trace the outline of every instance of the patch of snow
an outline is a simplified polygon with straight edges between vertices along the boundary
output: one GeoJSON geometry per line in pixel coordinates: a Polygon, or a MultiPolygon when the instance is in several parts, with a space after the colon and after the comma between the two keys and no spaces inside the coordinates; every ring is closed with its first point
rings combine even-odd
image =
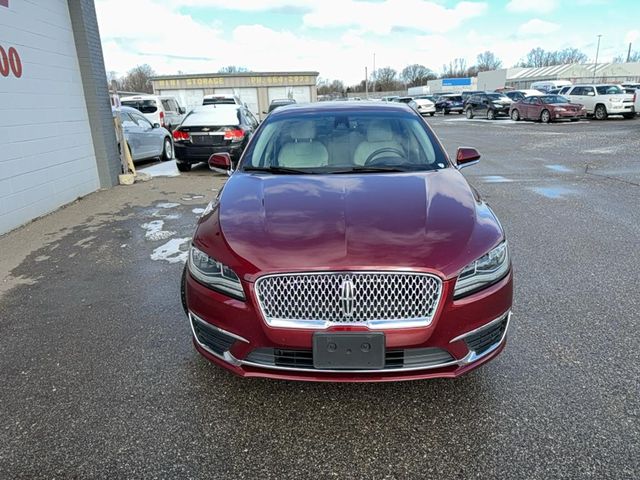
{"type": "Polygon", "coordinates": [[[142,169],[140,171],[152,177],[172,177],[179,176],[180,172],[178,171],[175,160],[172,161],[162,162],[158,164],[142,169]]]}
{"type": "Polygon", "coordinates": [[[203,208],[195,208],[191,211],[195,214],[200,215],[206,210],[203,208]]]}
{"type": "Polygon", "coordinates": [[[156,205],[156,208],[168,209],[177,207],[181,205],[178,203],[165,202],[167,203],[160,203],[156,205]]]}
{"type": "Polygon", "coordinates": [[[163,230],[164,224],[164,220],[155,220],[141,225],[142,228],[146,230],[145,237],[147,240],[154,241],[164,240],[170,238],[177,233],[174,231],[167,231],[163,230]]]}
{"type": "Polygon", "coordinates": [[[190,241],[190,237],[184,238],[173,238],[161,246],[156,248],[150,256],[151,259],[155,261],[166,261],[170,263],[178,263],[180,262],[185,263],[188,256],[188,246],[190,241]]]}

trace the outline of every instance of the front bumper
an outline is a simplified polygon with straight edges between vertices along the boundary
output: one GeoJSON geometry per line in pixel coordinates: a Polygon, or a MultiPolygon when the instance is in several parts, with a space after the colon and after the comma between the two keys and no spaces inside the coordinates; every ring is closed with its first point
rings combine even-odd
{"type": "MultiPolygon", "coordinates": [[[[444,282],[441,302],[433,322],[427,327],[385,330],[386,352],[385,368],[376,370],[320,370],[313,367],[312,356],[312,335],[317,330],[269,327],[263,320],[254,301],[253,285],[249,284],[246,302],[233,299],[204,287],[187,274],[186,279],[186,299],[195,348],[206,358],[240,376],[312,381],[355,382],[390,381],[450,377],[457,377],[479,366],[493,358],[504,348],[511,313],[512,291],[512,272],[500,281],[481,291],[458,300],[453,300],[453,281],[444,282]]],[[[370,331],[365,327],[342,327],[331,327],[328,331],[370,331]]]]}

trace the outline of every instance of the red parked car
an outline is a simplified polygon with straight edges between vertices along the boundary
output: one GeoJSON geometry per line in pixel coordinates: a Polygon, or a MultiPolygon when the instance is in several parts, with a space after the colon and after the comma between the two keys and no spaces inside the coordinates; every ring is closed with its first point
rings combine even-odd
{"type": "MultiPolygon", "coordinates": [[[[495,215],[459,171],[481,158],[473,148],[458,148],[456,160],[451,161],[430,127],[410,108],[399,103],[325,102],[318,104],[280,107],[265,119],[247,147],[236,170],[199,220],[182,281],[182,299],[191,325],[195,347],[207,359],[239,375],[315,381],[384,381],[458,376],[494,358],[503,349],[512,307],[512,269],[505,235],[495,215]]],[[[211,168],[231,168],[228,154],[211,155],[211,168]]]]}
{"type": "Polygon", "coordinates": [[[560,95],[537,95],[526,97],[512,104],[510,108],[510,116],[514,121],[525,120],[532,120],[547,123],[557,120],[564,119],[568,119],[572,121],[577,121],[581,118],[586,117],[587,112],[583,105],[570,102],[567,98],[560,95]]]}

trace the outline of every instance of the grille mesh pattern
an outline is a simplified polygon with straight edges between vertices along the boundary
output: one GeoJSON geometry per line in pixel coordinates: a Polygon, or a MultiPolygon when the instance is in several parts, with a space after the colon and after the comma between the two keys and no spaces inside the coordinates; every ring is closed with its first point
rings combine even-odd
{"type": "Polygon", "coordinates": [[[441,282],[436,276],[416,273],[363,272],[341,272],[337,273],[324,273],[294,274],[263,277],[256,282],[256,291],[267,323],[279,320],[310,321],[322,321],[332,323],[365,323],[370,321],[383,320],[430,319],[435,312],[441,289],[441,282]],[[349,291],[351,302],[348,306],[344,299],[345,290],[342,285],[346,282],[350,282],[352,287],[349,291]]]}

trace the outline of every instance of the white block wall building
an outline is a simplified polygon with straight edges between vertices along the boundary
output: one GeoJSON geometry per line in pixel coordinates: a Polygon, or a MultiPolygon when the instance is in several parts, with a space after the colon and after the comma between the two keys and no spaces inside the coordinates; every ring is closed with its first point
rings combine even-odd
{"type": "Polygon", "coordinates": [[[0,235],[10,230],[102,187],[113,186],[119,169],[110,109],[103,106],[103,101],[109,102],[99,37],[92,1],[68,0],[0,0],[0,235]]]}

